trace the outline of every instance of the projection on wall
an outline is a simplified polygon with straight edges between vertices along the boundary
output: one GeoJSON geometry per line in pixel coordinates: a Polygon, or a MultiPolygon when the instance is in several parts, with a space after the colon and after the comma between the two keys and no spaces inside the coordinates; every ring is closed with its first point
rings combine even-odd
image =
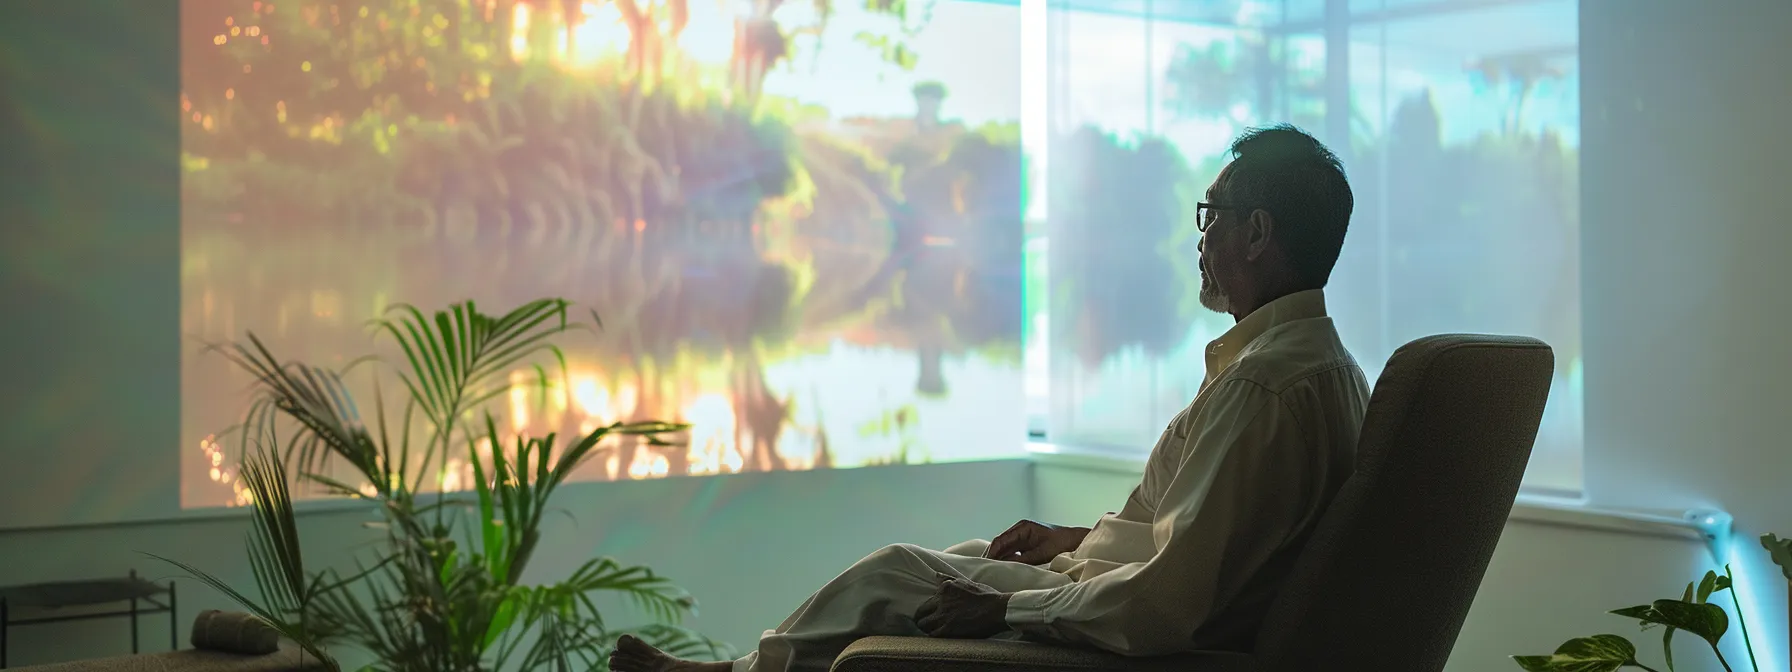
{"type": "MultiPolygon", "coordinates": [[[[182,3],[183,223],[183,507],[243,504],[235,443],[221,433],[243,417],[250,378],[200,346],[256,333],[279,357],[338,368],[367,353],[393,354],[364,325],[400,301],[428,310],[471,299],[493,314],[541,297],[563,297],[602,317],[602,331],[562,338],[568,367],[548,366],[552,387],[518,386],[488,408],[510,433],[567,435],[617,420],[653,418],[693,423],[678,447],[625,443],[589,462],[580,478],[598,480],[987,459],[1023,451],[1019,7],[997,3],[740,0],[192,0],[182,3]]],[[[443,486],[462,487],[473,473],[463,458],[450,458],[443,486]]],[[[358,366],[346,379],[369,415],[371,390],[358,366]]]]}
{"type": "Polygon", "coordinates": [[[1203,378],[1205,345],[1232,325],[1232,318],[1199,309],[1193,206],[1226,162],[1229,141],[1248,127],[1288,121],[1313,132],[1343,156],[1356,196],[1350,233],[1326,295],[1339,332],[1372,381],[1397,346],[1439,332],[1523,333],[1551,343],[1559,368],[1526,482],[1534,488],[1579,489],[1582,439],[1578,173],[1580,137],[1578,6],[1574,0],[1293,0],[1186,2],[1048,0],[1045,81],[1047,130],[1029,134],[1029,153],[1044,148],[1048,197],[1032,200],[1033,215],[1047,223],[1028,246],[1048,271],[1044,338],[1029,339],[1029,383],[1053,442],[1143,450],[1195,393],[1203,378]]]}

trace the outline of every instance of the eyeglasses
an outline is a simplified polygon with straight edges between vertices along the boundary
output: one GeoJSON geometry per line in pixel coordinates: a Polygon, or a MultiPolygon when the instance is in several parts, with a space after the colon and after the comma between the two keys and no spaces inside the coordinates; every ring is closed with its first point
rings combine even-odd
{"type": "Polygon", "coordinates": [[[1204,233],[1212,223],[1216,220],[1218,211],[1229,210],[1235,209],[1233,207],[1204,202],[1197,203],[1197,221],[1196,223],[1198,232],[1204,233]]]}

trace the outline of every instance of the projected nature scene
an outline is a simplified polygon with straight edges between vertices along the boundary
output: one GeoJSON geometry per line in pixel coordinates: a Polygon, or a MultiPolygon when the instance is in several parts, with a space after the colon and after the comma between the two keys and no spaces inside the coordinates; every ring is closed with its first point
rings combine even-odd
{"type": "Polygon", "coordinates": [[[1351,231],[1326,295],[1334,323],[1372,382],[1396,347],[1424,335],[1448,332],[1525,334],[1550,342],[1560,367],[1526,483],[1532,487],[1579,489],[1582,432],[1580,380],[1578,6],[1571,0],[1350,0],[1344,3],[1309,0],[1125,3],[1067,0],[1050,4],[1048,77],[1050,129],[1043,235],[1050,298],[1045,338],[1029,340],[1029,366],[1048,382],[1046,423],[1053,442],[1132,449],[1153,444],[1165,422],[1192,399],[1203,379],[1205,346],[1232,326],[1232,319],[1200,309],[1194,206],[1228,159],[1229,141],[1250,126],[1290,121],[1316,134],[1343,157],[1356,197],[1351,231]]]}
{"type": "MultiPolygon", "coordinates": [[[[583,433],[610,422],[655,418],[693,425],[674,447],[626,441],[586,465],[579,479],[601,480],[982,459],[1019,454],[1024,434],[1021,355],[1022,229],[1017,7],[971,2],[716,0],[189,0],[182,3],[183,225],[183,506],[246,504],[233,443],[220,433],[242,421],[250,378],[199,346],[258,335],[280,357],[343,370],[366,415],[373,414],[369,368],[349,365],[364,354],[397,355],[365,327],[399,302],[430,311],[470,299],[491,315],[542,297],[564,297],[600,328],[559,338],[566,366],[547,358],[513,373],[514,388],[488,406],[505,431],[530,436],[583,433]]],[[[443,488],[470,485],[472,465],[452,457],[443,472],[443,488]]]]}

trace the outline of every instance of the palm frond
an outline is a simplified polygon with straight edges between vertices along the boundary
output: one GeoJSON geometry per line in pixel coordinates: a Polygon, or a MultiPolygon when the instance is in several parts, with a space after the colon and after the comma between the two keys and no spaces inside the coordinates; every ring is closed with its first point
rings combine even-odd
{"type": "Polygon", "coordinates": [[[651,569],[644,566],[625,566],[611,558],[604,557],[587,561],[566,580],[556,585],[569,593],[581,595],[605,592],[621,593],[660,623],[679,624],[685,614],[695,612],[696,601],[669,579],[656,575],[651,569]]]}
{"type": "Polygon", "coordinates": [[[726,643],[710,638],[695,631],[681,626],[662,624],[651,624],[634,629],[627,634],[633,634],[654,647],[670,655],[688,660],[708,660],[713,661],[726,660],[735,657],[735,650],[726,643]]]}
{"type": "Polygon", "coordinates": [[[313,593],[309,588],[284,464],[268,449],[251,456],[243,465],[242,475],[252,495],[252,526],[247,543],[252,574],[261,594],[261,600],[251,599],[217,578],[186,563],[158,556],[152,556],[176,566],[195,578],[218,590],[334,669],[338,669],[336,662],[322,649],[322,637],[307,626],[306,618],[313,593]]]}
{"type": "Polygon", "coordinates": [[[333,372],[300,364],[282,364],[259,338],[250,332],[248,345],[216,346],[212,348],[255,378],[259,391],[251,404],[241,431],[243,440],[241,455],[247,461],[259,447],[285,444],[280,458],[289,466],[305,471],[321,472],[331,456],[346,460],[377,486],[383,481],[377,466],[379,454],[339,376],[333,372]],[[284,442],[280,440],[279,420],[283,416],[300,425],[284,442]]]}
{"type": "Polygon", "coordinates": [[[582,565],[567,581],[534,587],[520,585],[554,492],[613,435],[633,436],[652,444],[668,444],[662,436],[689,426],[663,422],[619,423],[601,427],[560,447],[558,436],[503,438],[485,405],[512,388],[509,373],[529,366],[544,395],[555,385],[539,357],[552,356],[567,377],[566,357],[550,340],[570,328],[563,299],[544,299],[492,317],[468,301],[431,314],[401,303],[370,323],[376,335],[393,339],[404,359],[394,372],[408,393],[400,419],[390,424],[378,376],[373,377],[373,419],[365,422],[341,375],[373,358],[359,358],[340,371],[281,361],[254,333],[243,343],[213,348],[255,379],[255,391],[240,431],[243,481],[254,498],[247,556],[260,598],[255,600],[189,565],[168,561],[221,591],[335,669],[323,648],[342,642],[363,649],[380,662],[374,667],[395,672],[506,669],[520,658],[522,669],[605,669],[614,637],[593,597],[620,592],[658,623],[636,632],[676,656],[719,656],[716,643],[676,625],[696,604],[682,589],[648,569],[601,558],[582,565]],[[357,558],[354,572],[307,572],[292,508],[293,476],[333,494],[378,502],[385,535],[372,559],[357,558]],[[438,488],[431,503],[418,497],[457,450],[464,450],[473,470],[472,494],[454,494],[438,488]],[[335,461],[347,462],[373,486],[370,493],[327,469],[335,461]],[[491,445],[490,457],[479,454],[481,441],[491,445]]]}
{"type": "Polygon", "coordinates": [[[543,299],[526,304],[495,318],[480,312],[471,300],[429,315],[409,304],[397,304],[388,309],[387,316],[375,319],[371,327],[396,341],[409,367],[400,376],[440,434],[447,434],[460,415],[508,389],[508,383],[494,383],[493,379],[508,374],[512,367],[541,352],[552,352],[564,367],[564,356],[548,340],[573,327],[566,322],[568,302],[562,299],[543,299]]]}
{"type": "Polygon", "coordinates": [[[153,554],[144,554],[177,567],[191,577],[204,583],[223,594],[300,647],[307,653],[316,657],[332,671],[340,670],[340,664],[319,645],[318,639],[303,624],[289,620],[288,616],[277,613],[264,604],[237,591],[224,581],[190,564],[153,554]]]}

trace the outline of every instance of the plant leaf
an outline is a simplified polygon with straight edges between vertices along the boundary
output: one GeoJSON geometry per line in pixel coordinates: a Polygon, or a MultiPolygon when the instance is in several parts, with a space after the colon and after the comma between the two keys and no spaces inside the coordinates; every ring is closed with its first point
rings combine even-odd
{"type": "Polygon", "coordinates": [[[1515,662],[1523,669],[1532,672],[1552,672],[1556,669],[1551,661],[1551,656],[1512,656],[1515,662]]]}
{"type": "MultiPolygon", "coordinates": [[[[1685,602],[1694,602],[1696,594],[1700,603],[1708,596],[1714,582],[1715,572],[1708,572],[1704,581],[1700,582],[1696,590],[1694,582],[1690,582],[1686,585],[1681,600],[1685,602]]],[[[1672,650],[1672,641],[1677,629],[1673,627],[1665,627],[1662,637],[1662,642],[1665,664],[1670,672],[1675,672],[1674,660],[1672,650]]],[[[1644,607],[1642,613],[1647,614],[1648,608],[1644,607]]],[[[1649,625],[1646,621],[1645,628],[1649,625]]]]}
{"type": "Polygon", "coordinates": [[[1728,629],[1728,615],[1720,606],[1708,604],[1692,604],[1671,600],[1658,600],[1654,605],[1654,610],[1661,624],[1685,630],[1702,638],[1715,647],[1728,629]]]}
{"type": "Polygon", "coordinates": [[[1718,576],[1714,571],[1708,571],[1699,582],[1695,600],[1682,600],[1684,601],[1702,604],[1706,603],[1710,595],[1715,591],[1717,582],[1718,576]]]}
{"type": "Polygon", "coordinates": [[[373,423],[363,421],[339,371],[278,360],[256,336],[219,351],[257,379],[256,396],[239,430],[243,447],[243,479],[254,495],[248,558],[255,585],[240,591],[177,562],[322,658],[322,646],[345,642],[379,661],[368,668],[393,671],[517,669],[509,654],[528,649],[521,669],[602,669],[615,638],[593,600],[601,593],[619,593],[662,623],[637,631],[676,656],[727,659],[726,646],[673,625],[695,611],[695,601],[679,587],[648,569],[599,558],[580,566],[567,581],[535,588],[516,585],[541,536],[538,528],[554,491],[612,435],[637,435],[653,444],[667,444],[657,435],[685,430],[689,425],[661,422],[619,423],[598,429],[557,451],[555,437],[501,436],[483,405],[510,389],[511,369],[532,368],[544,395],[554,384],[539,358],[552,355],[567,377],[566,356],[549,341],[568,329],[565,300],[538,300],[496,317],[481,313],[471,300],[429,313],[407,305],[395,305],[370,323],[376,337],[390,337],[401,354],[391,372],[409,392],[400,422],[389,427],[376,376],[373,423]],[[377,502],[383,520],[369,525],[385,535],[374,558],[354,561],[358,572],[305,572],[291,502],[298,484],[377,502]],[[420,490],[441,481],[449,458],[463,448],[475,476],[471,494],[436,493],[430,505],[419,501],[420,490]],[[331,460],[345,460],[375,487],[368,495],[327,469],[331,460]],[[491,442],[491,455],[481,460],[480,441],[491,442]]]}
{"type": "Polygon", "coordinates": [[[1522,669],[1537,672],[1612,672],[1626,665],[1635,665],[1636,647],[1623,637],[1609,633],[1594,636],[1572,639],[1559,646],[1554,654],[1549,656],[1512,656],[1522,669]]]}
{"type": "Polygon", "coordinates": [[[1768,550],[1771,561],[1780,567],[1788,581],[1792,583],[1792,538],[1780,539],[1771,533],[1761,536],[1762,546],[1768,550]]]}
{"type": "Polygon", "coordinates": [[[1662,643],[1663,647],[1664,659],[1669,672],[1675,672],[1672,650],[1672,638],[1676,631],[1675,628],[1669,627],[1664,630],[1662,643]]]}
{"type": "Polygon", "coordinates": [[[1657,600],[1652,605],[1615,610],[1609,613],[1637,619],[1647,625],[1661,625],[1688,631],[1700,637],[1715,647],[1727,630],[1728,624],[1728,614],[1719,606],[1708,604],[1695,604],[1677,600],[1657,600]]]}
{"type": "Polygon", "coordinates": [[[635,629],[633,633],[655,648],[672,656],[688,660],[726,660],[733,657],[734,651],[730,646],[684,627],[662,624],[654,624],[635,629]]]}

